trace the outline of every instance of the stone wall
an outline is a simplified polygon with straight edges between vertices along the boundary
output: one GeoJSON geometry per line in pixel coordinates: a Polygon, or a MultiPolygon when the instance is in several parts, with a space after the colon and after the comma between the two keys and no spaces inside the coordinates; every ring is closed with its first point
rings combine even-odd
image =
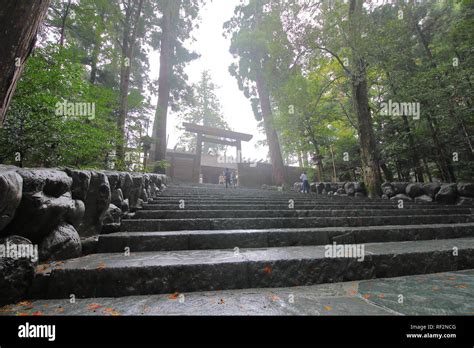
{"type": "Polygon", "coordinates": [[[65,169],[19,168],[12,166],[0,165],[0,238],[20,236],[39,246],[39,261],[64,259],[81,255],[81,238],[118,231],[122,216],[135,210],[157,193],[166,181],[166,176],[159,174],[153,174],[65,169]]]}
{"type": "Polygon", "coordinates": [[[381,185],[383,194],[382,198],[394,200],[402,199],[407,201],[428,202],[437,202],[441,204],[474,205],[474,183],[420,183],[398,182],[387,182],[381,185]]]}
{"type": "Polygon", "coordinates": [[[129,173],[124,172],[65,169],[20,168],[13,166],[0,165],[0,305],[18,300],[26,294],[31,285],[38,262],[62,260],[81,256],[90,249],[87,237],[118,231],[122,217],[137,209],[160,191],[166,182],[167,177],[159,174],[129,173]],[[26,256],[25,251],[30,251],[26,256]]]}
{"type": "MultiPolygon", "coordinates": [[[[310,188],[311,192],[323,195],[333,195],[362,197],[366,197],[366,192],[365,188],[364,183],[356,182],[335,182],[337,183],[329,182],[314,182],[310,184],[310,188]]],[[[299,181],[293,185],[293,190],[299,192],[301,189],[302,183],[299,181]]]]}

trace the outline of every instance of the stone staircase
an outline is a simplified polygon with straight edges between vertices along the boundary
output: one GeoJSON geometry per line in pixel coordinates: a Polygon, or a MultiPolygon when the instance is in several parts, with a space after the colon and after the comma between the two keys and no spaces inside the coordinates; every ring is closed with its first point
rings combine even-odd
{"type": "Polygon", "coordinates": [[[182,185],[170,186],[133,215],[122,221],[122,232],[99,236],[98,253],[75,259],[40,266],[35,286],[43,298],[66,299],[72,294],[79,298],[117,297],[158,294],[240,289],[298,287],[311,285],[474,269],[474,207],[407,202],[400,209],[397,202],[386,200],[348,197],[326,196],[240,188],[226,189],[217,185],[182,185]],[[328,253],[329,246],[334,249],[342,245],[364,247],[362,257],[331,257],[328,253]]]}

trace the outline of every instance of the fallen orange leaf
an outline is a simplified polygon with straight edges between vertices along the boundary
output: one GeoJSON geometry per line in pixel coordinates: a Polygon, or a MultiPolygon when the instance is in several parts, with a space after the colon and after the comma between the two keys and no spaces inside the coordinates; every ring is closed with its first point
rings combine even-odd
{"type": "Polygon", "coordinates": [[[172,294],[169,296],[169,300],[170,299],[174,300],[178,298],[179,294],[180,293],[176,292],[172,294]]]}
{"type": "Polygon", "coordinates": [[[332,309],[332,307],[330,306],[324,306],[324,309],[327,311],[331,311],[332,309]]]}
{"type": "Polygon", "coordinates": [[[369,294],[365,294],[364,293],[363,298],[367,299],[370,298],[371,295],[369,294]]]}
{"type": "Polygon", "coordinates": [[[463,284],[459,284],[459,285],[454,286],[457,288],[466,288],[467,286],[463,284]]]}
{"type": "Polygon", "coordinates": [[[218,303],[219,304],[223,304],[226,302],[221,298],[218,303]]]}
{"type": "Polygon", "coordinates": [[[268,266],[266,267],[265,267],[263,271],[267,274],[271,274],[272,273],[272,269],[268,266]]]}
{"type": "Polygon", "coordinates": [[[87,306],[88,308],[88,310],[94,310],[98,309],[102,307],[100,304],[94,303],[92,303],[87,306]]]}
{"type": "Polygon", "coordinates": [[[120,315],[120,313],[112,308],[106,308],[105,307],[104,312],[113,315],[111,316],[116,316],[120,315]]]}
{"type": "Polygon", "coordinates": [[[99,263],[99,264],[97,268],[98,269],[104,269],[106,266],[107,265],[103,262],[99,263]]]}
{"type": "Polygon", "coordinates": [[[17,306],[29,306],[27,307],[33,306],[32,302],[28,301],[22,301],[18,303],[17,306]]]}
{"type": "Polygon", "coordinates": [[[56,308],[55,311],[57,313],[63,313],[64,312],[64,308],[60,307],[58,308],[56,308]]]}
{"type": "Polygon", "coordinates": [[[34,316],[42,316],[43,314],[43,312],[39,311],[37,311],[31,314],[34,316]]]}

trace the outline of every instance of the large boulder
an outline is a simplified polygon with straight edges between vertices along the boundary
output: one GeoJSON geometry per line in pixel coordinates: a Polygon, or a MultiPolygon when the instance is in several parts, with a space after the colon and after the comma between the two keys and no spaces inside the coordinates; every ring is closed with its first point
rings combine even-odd
{"type": "Polygon", "coordinates": [[[390,200],[394,200],[399,201],[397,200],[409,201],[413,201],[411,200],[413,199],[408,196],[404,194],[398,194],[390,198],[390,200]]]}
{"type": "Polygon", "coordinates": [[[392,182],[391,185],[393,188],[395,194],[405,194],[406,192],[406,188],[408,184],[407,182],[392,182]]]}
{"type": "Polygon", "coordinates": [[[457,194],[457,185],[455,184],[443,184],[435,197],[436,201],[443,204],[454,204],[456,201],[458,195],[457,194]]]}
{"type": "Polygon", "coordinates": [[[87,194],[87,198],[85,202],[85,212],[83,220],[78,230],[80,237],[85,237],[100,234],[102,227],[102,223],[106,212],[109,206],[111,199],[111,192],[109,183],[106,175],[103,173],[95,171],[91,171],[91,178],[89,190],[87,194]]]}
{"type": "Polygon", "coordinates": [[[469,197],[474,197],[474,183],[458,183],[457,188],[457,190],[460,196],[469,197]]]}
{"type": "Polygon", "coordinates": [[[72,187],[71,185],[72,198],[75,199],[85,201],[87,197],[87,191],[88,193],[91,177],[91,171],[71,169],[68,168],[64,170],[68,176],[72,178],[72,187]]]}
{"type": "Polygon", "coordinates": [[[21,202],[16,211],[14,219],[10,223],[2,232],[3,235],[17,235],[22,236],[37,244],[53,230],[57,226],[64,221],[76,224],[80,214],[76,202],[72,199],[70,189],[73,180],[63,172],[55,169],[20,169],[16,172],[23,178],[23,192],[21,202]]]}
{"type": "Polygon", "coordinates": [[[315,192],[319,194],[322,194],[324,189],[324,184],[320,182],[315,182],[310,184],[310,190],[311,192],[315,192]]]}
{"type": "Polygon", "coordinates": [[[122,214],[122,210],[113,204],[110,204],[109,207],[106,212],[104,217],[102,229],[102,234],[117,232],[120,230],[120,226],[122,214]]]}
{"type": "Polygon", "coordinates": [[[78,233],[72,225],[71,225],[65,223],[58,226],[41,242],[39,250],[39,256],[41,261],[45,261],[62,260],[81,256],[81,241],[78,233]]]}
{"type": "Polygon", "coordinates": [[[423,188],[425,193],[426,194],[432,198],[434,199],[436,196],[436,195],[441,188],[441,184],[437,183],[426,183],[423,188]]]}
{"type": "Polygon", "coordinates": [[[395,191],[391,183],[390,182],[386,182],[381,185],[383,195],[387,196],[389,198],[395,195],[395,191]]]}
{"type": "MultiPolygon", "coordinates": [[[[0,253],[0,306],[7,304],[14,303],[20,300],[24,299],[33,281],[35,274],[35,269],[38,259],[37,250],[29,240],[20,236],[13,235],[4,239],[0,239],[0,246],[4,254],[0,253]],[[11,254],[12,247],[21,253],[20,248],[30,250],[28,257],[19,257],[18,252],[15,256],[11,254]],[[10,250],[7,255],[7,247],[10,250]]],[[[22,252],[22,256],[26,256],[22,252]]]]}
{"type": "Polygon", "coordinates": [[[124,198],[122,189],[121,188],[122,182],[125,177],[122,173],[118,172],[105,172],[106,175],[108,179],[111,191],[111,203],[118,207],[123,207],[123,202],[124,198]]]}
{"type": "Polygon", "coordinates": [[[419,196],[414,199],[416,203],[417,202],[432,202],[433,200],[433,198],[428,195],[424,194],[420,196],[419,196]]]}
{"type": "Polygon", "coordinates": [[[16,173],[17,168],[13,166],[0,165],[0,232],[13,220],[16,210],[21,202],[23,181],[22,177],[16,173]]]}
{"type": "Polygon", "coordinates": [[[456,202],[457,205],[474,205],[474,199],[473,197],[459,196],[456,202]]]}
{"type": "Polygon", "coordinates": [[[363,193],[365,197],[366,191],[364,182],[354,182],[354,189],[356,193],[363,193]]]}
{"type": "Polygon", "coordinates": [[[347,182],[346,184],[345,182],[344,189],[345,193],[349,196],[354,196],[356,191],[355,190],[355,184],[352,182],[347,182]]]}
{"type": "Polygon", "coordinates": [[[406,190],[405,191],[408,196],[412,198],[414,198],[420,196],[424,194],[423,184],[419,183],[411,183],[406,186],[406,190]]]}
{"type": "Polygon", "coordinates": [[[136,174],[132,174],[132,187],[128,198],[129,200],[129,207],[132,212],[139,208],[139,200],[142,194],[143,185],[144,183],[144,179],[142,175],[138,174],[134,173],[136,174]]]}
{"type": "Polygon", "coordinates": [[[124,172],[120,173],[120,187],[122,191],[124,199],[129,199],[130,202],[130,196],[132,192],[133,186],[133,180],[131,175],[132,174],[124,172]]]}

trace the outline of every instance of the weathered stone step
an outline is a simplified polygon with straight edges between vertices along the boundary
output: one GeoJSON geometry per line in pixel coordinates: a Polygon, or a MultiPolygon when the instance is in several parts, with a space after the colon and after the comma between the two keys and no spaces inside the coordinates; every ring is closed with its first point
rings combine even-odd
{"type": "Polygon", "coordinates": [[[410,215],[407,210],[407,215],[401,216],[349,217],[331,217],[267,218],[221,218],[171,219],[126,219],[121,222],[121,231],[127,231],[131,232],[140,231],[165,231],[188,230],[215,230],[240,229],[294,228],[341,227],[377,226],[396,225],[410,225],[444,223],[466,223],[474,221],[474,216],[470,215],[410,215]]]}
{"type": "Polygon", "coordinates": [[[366,243],[438,239],[445,239],[469,237],[474,237],[474,223],[464,224],[410,225],[388,226],[356,227],[340,227],[295,229],[223,230],[179,231],[155,232],[121,232],[99,236],[98,253],[122,252],[128,247],[131,252],[148,251],[196,250],[204,249],[253,248],[313,245],[320,245],[329,244],[335,241],[339,243],[366,243]]]}
{"type": "MultiPolygon", "coordinates": [[[[252,210],[256,209],[261,210],[282,210],[289,209],[289,202],[278,204],[231,204],[223,203],[219,204],[214,202],[213,204],[190,204],[185,201],[184,210],[252,210]]],[[[352,203],[347,203],[333,204],[329,203],[325,204],[302,204],[295,201],[294,205],[294,209],[306,210],[327,209],[352,209],[356,208],[361,210],[364,209],[399,209],[397,204],[393,203],[381,204],[377,204],[366,202],[355,205],[352,203]]],[[[439,209],[458,210],[471,209],[471,213],[473,208],[463,206],[443,205],[432,204],[434,205],[405,204],[403,209],[407,209],[413,207],[417,208],[430,209],[434,210],[439,209]]],[[[177,200],[175,203],[169,203],[161,204],[153,203],[143,204],[143,210],[180,210],[180,205],[177,200]]]]}
{"type": "Polygon", "coordinates": [[[358,254],[359,258],[351,257],[328,257],[326,246],[307,246],[258,249],[242,249],[237,253],[232,250],[205,250],[132,253],[128,256],[123,253],[109,254],[94,254],[56,264],[54,269],[42,269],[43,274],[51,272],[49,276],[35,277],[37,283],[41,279],[42,292],[46,298],[69,298],[73,293],[77,298],[98,297],[113,297],[152,294],[215,290],[295,286],[346,281],[461,270],[471,268],[474,263],[474,238],[378,243],[364,244],[364,254],[358,254]]]}
{"type": "Polygon", "coordinates": [[[376,209],[372,210],[368,209],[364,210],[352,209],[342,209],[300,210],[296,209],[276,210],[204,210],[191,210],[187,209],[175,210],[142,210],[135,213],[134,219],[171,219],[194,218],[244,218],[267,217],[316,217],[371,216],[389,216],[412,215],[438,215],[461,214],[471,214],[470,209],[420,209],[416,208],[398,209],[376,209]]]}
{"type": "Polygon", "coordinates": [[[465,300],[471,298],[474,285],[474,270],[468,270],[366,280],[293,287],[271,288],[262,288],[165,294],[119,297],[107,297],[78,299],[73,303],[64,299],[36,300],[29,302],[27,307],[22,302],[0,308],[0,316],[34,315],[40,311],[45,316],[80,315],[167,315],[293,315],[467,315],[472,315],[472,301],[465,300]],[[399,302],[399,294],[404,294],[404,303],[399,302]]]}

